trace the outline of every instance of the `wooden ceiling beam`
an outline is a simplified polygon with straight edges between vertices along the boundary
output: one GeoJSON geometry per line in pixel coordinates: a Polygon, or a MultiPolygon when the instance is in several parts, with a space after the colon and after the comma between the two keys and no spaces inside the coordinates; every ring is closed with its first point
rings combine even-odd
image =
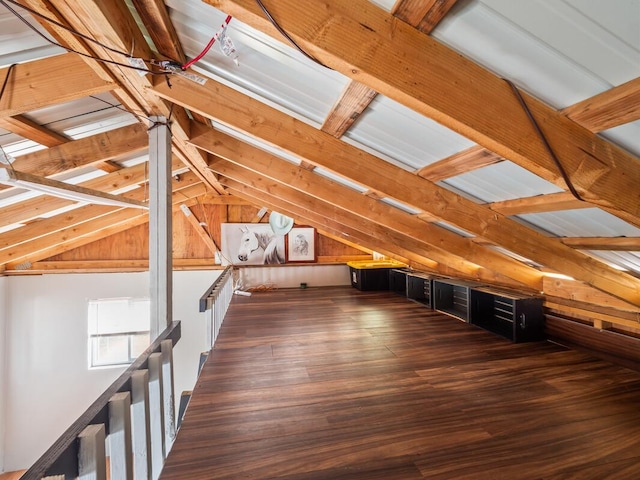
{"type": "MultiPolygon", "coordinates": [[[[362,114],[377,95],[376,91],[357,81],[351,80],[345,87],[337,101],[332,107],[320,129],[339,139],[362,114]]],[[[429,34],[444,17],[457,0],[397,0],[392,10],[393,15],[418,29],[424,33],[429,34]]]]}
{"type": "Polygon", "coordinates": [[[423,33],[430,34],[435,27],[439,24],[457,2],[457,0],[397,0],[390,12],[396,17],[415,27],[423,33]]]}
{"type": "Polygon", "coordinates": [[[439,181],[459,175],[487,166],[504,161],[502,158],[480,146],[474,146],[465,150],[433,163],[422,168],[416,172],[417,175],[433,182],[439,181]]]}
{"type": "Polygon", "coordinates": [[[508,276],[532,289],[540,290],[542,285],[540,272],[496,252],[481,247],[467,239],[436,225],[426,223],[412,215],[387,204],[361,194],[356,191],[306,170],[292,167],[291,163],[276,157],[263,150],[244,143],[224,133],[198,126],[191,129],[193,133],[203,132],[192,140],[195,145],[221,158],[225,158],[240,167],[236,167],[227,162],[214,159],[209,162],[210,168],[227,177],[237,178],[247,174],[244,169],[249,169],[264,177],[269,178],[339,208],[346,213],[357,215],[369,225],[375,223],[409,237],[418,238],[439,250],[444,250],[448,254],[441,258],[431,257],[440,263],[447,264],[446,258],[455,261],[462,258],[476,265],[507,273],[508,276]]]}
{"type": "Polygon", "coordinates": [[[147,30],[158,52],[163,56],[167,58],[181,63],[185,63],[186,57],[173,24],[170,19],[166,6],[163,0],[131,0],[147,30]]]}
{"type": "Polygon", "coordinates": [[[17,157],[13,163],[15,169],[24,172],[38,174],[42,176],[49,176],[94,164],[114,159],[131,153],[142,152],[148,149],[148,133],[142,124],[137,123],[80,139],[67,142],[58,146],[23,155],[17,157]]]}
{"type": "MultiPolygon", "coordinates": [[[[139,15],[156,48],[160,55],[183,64],[186,62],[186,56],[183,49],[176,30],[170,19],[169,13],[163,0],[132,0],[133,4],[139,15]]],[[[209,120],[193,112],[194,119],[200,123],[209,124],[209,120]]]]}
{"type": "Polygon", "coordinates": [[[0,69],[0,82],[4,82],[5,78],[9,75],[4,94],[0,101],[0,118],[4,119],[53,105],[100,93],[107,92],[114,89],[116,85],[97,76],[77,55],[70,53],[16,65],[10,73],[10,67],[0,69]]]}
{"type": "Polygon", "coordinates": [[[0,127],[24,138],[30,140],[47,147],[52,147],[60,145],[71,140],[63,134],[58,133],[44,126],[40,125],[24,115],[17,115],[10,117],[0,118],[0,127]]]}
{"type": "MultiPolygon", "coordinates": [[[[339,231],[348,228],[350,237],[356,231],[363,235],[369,235],[375,238],[379,244],[394,252],[394,246],[402,246],[403,250],[408,250],[437,262],[439,258],[447,258],[446,264],[462,272],[468,277],[474,275],[479,271],[480,267],[462,259],[452,260],[453,256],[433,247],[418,239],[400,234],[377,223],[367,221],[356,215],[323,201],[296,190],[286,185],[271,181],[254,172],[247,171],[239,167],[229,168],[221,178],[222,183],[237,190],[241,184],[260,192],[260,196],[268,196],[272,203],[277,203],[276,211],[281,211],[280,207],[286,205],[288,209],[294,213],[294,218],[299,218],[301,213],[309,220],[313,226],[328,225],[339,231]],[[233,174],[232,178],[226,173],[233,174]]],[[[218,163],[218,167],[222,168],[223,163],[218,163]]],[[[228,164],[228,161],[220,161],[228,164]]]]}
{"type": "Polygon", "coordinates": [[[570,192],[560,192],[559,193],[540,195],[496,202],[489,204],[489,208],[506,216],[557,211],[577,209],[592,208],[591,204],[577,200],[570,192]]]}
{"type": "MultiPolygon", "coordinates": [[[[100,212],[95,218],[71,224],[62,229],[49,229],[47,233],[31,240],[0,250],[0,265],[4,264],[7,269],[14,269],[22,264],[28,264],[51,257],[111,235],[148,222],[148,212],[141,213],[138,209],[111,207],[112,211],[106,214],[100,209],[93,209],[94,212],[100,212]]],[[[180,209],[179,204],[190,198],[201,194],[202,190],[197,184],[187,188],[179,187],[182,195],[173,197],[174,212],[180,209]]],[[[145,193],[141,191],[136,194],[141,197],[145,193]]],[[[51,219],[41,221],[46,222],[51,219]]]]}
{"type": "MultiPolygon", "coordinates": [[[[48,29],[54,36],[74,45],[89,54],[116,63],[105,63],[94,68],[106,69],[106,74],[114,78],[120,88],[115,93],[126,109],[140,116],[158,115],[172,120],[173,143],[184,151],[193,167],[197,169],[210,187],[222,194],[224,190],[218,183],[214,175],[206,170],[206,163],[197,150],[185,143],[188,133],[184,128],[190,121],[187,113],[182,109],[175,109],[153,95],[148,94],[152,82],[149,77],[153,75],[140,76],[139,72],[119,65],[128,63],[128,58],[121,54],[92,43],[83,44],[65,30],[55,26],[47,25],[48,29]]],[[[136,58],[149,59],[156,57],[148,45],[125,2],[110,0],[68,0],[54,0],[50,3],[45,3],[41,0],[34,0],[39,10],[70,26],[75,30],[92,38],[121,52],[131,52],[136,58]]],[[[95,64],[95,60],[87,59],[88,63],[95,64]]]]}
{"type": "Polygon", "coordinates": [[[625,251],[631,251],[640,252],[640,237],[566,237],[561,239],[562,243],[573,248],[585,250],[625,251]]]}
{"type": "MultiPolygon", "coordinates": [[[[446,46],[400,21],[382,9],[371,6],[368,0],[345,2],[334,0],[310,3],[302,13],[296,0],[281,0],[277,7],[277,21],[306,51],[333,69],[434,120],[547,180],[565,187],[563,178],[511,87],[505,80],[446,46]],[[426,64],[429,68],[422,76],[417,73],[424,70],[426,64]],[[343,48],[346,43],[354,48],[343,48]]],[[[589,201],[640,217],[640,170],[635,156],[601,138],[532,96],[521,92],[528,109],[540,125],[576,189],[589,201]]],[[[204,0],[208,3],[259,30],[281,40],[280,35],[253,0],[204,0]]]]}
{"type": "MultiPolygon", "coordinates": [[[[73,205],[78,202],[46,195],[41,195],[22,202],[5,206],[0,211],[0,227],[16,223],[22,223],[37,218],[61,208],[73,205]]],[[[145,163],[136,165],[78,184],[83,187],[107,192],[111,192],[137,184],[145,184],[149,178],[145,163]]],[[[174,159],[172,167],[175,171],[183,168],[179,160],[174,159]]],[[[126,192],[124,196],[133,198],[133,192],[126,192]]]]}
{"type": "Polygon", "coordinates": [[[378,93],[363,84],[356,81],[349,81],[338,98],[321,126],[321,130],[337,138],[339,138],[347,131],[366,109],[378,93]]]}
{"type": "MultiPolygon", "coordinates": [[[[297,213],[295,209],[291,210],[284,202],[280,202],[274,197],[268,197],[272,201],[266,202],[269,207],[293,218],[294,217],[301,223],[314,226],[320,234],[339,242],[346,244],[353,243],[358,250],[371,252],[375,251],[367,246],[377,242],[372,236],[362,235],[360,232],[353,230],[354,235],[349,234],[350,229],[343,226],[338,230],[329,226],[323,226],[319,224],[315,224],[313,219],[305,216],[303,212],[297,213]]],[[[403,256],[398,254],[399,248],[394,252],[386,249],[378,243],[378,252],[407,264],[418,264],[422,265],[422,269],[431,272],[438,272],[439,266],[437,262],[421,257],[411,252],[406,252],[411,258],[403,256]]],[[[264,194],[248,186],[235,182],[237,188],[234,188],[232,181],[228,180],[227,187],[232,194],[244,198],[250,202],[257,202],[264,194]]]]}
{"type": "Polygon", "coordinates": [[[618,86],[614,87],[595,96],[582,101],[566,108],[562,112],[569,118],[593,132],[598,132],[640,119],[640,78],[636,78],[618,86]]]}
{"type": "MultiPolygon", "coordinates": [[[[331,235],[334,240],[338,241],[355,242],[361,247],[374,251],[372,246],[377,244],[376,251],[408,264],[412,261],[420,262],[432,271],[439,271],[439,264],[433,260],[422,257],[399,246],[394,246],[394,251],[389,250],[371,235],[365,234],[349,227],[338,223],[333,220],[315,215],[311,212],[305,211],[290,203],[250,186],[228,179],[221,179],[232,193],[251,202],[263,201],[269,208],[296,219],[300,223],[314,226],[320,233],[320,230],[331,235]],[[405,252],[405,256],[398,252],[405,252]]],[[[463,272],[455,272],[461,274],[463,272]]]]}
{"type": "MultiPolygon", "coordinates": [[[[442,257],[437,251],[417,238],[400,234],[381,225],[360,219],[348,213],[338,212],[337,208],[316,199],[312,199],[301,192],[297,192],[283,184],[270,184],[257,174],[251,172],[236,179],[221,178],[222,183],[233,189],[249,188],[257,191],[257,197],[274,204],[273,208],[279,211],[289,211],[294,219],[305,218],[309,224],[318,228],[325,225],[331,226],[337,231],[348,235],[348,238],[359,239],[372,237],[373,241],[366,239],[363,245],[371,245],[377,251],[385,250],[394,257],[402,256],[424,263],[425,259],[431,263],[442,257]]],[[[452,260],[450,256],[445,263],[438,263],[438,271],[445,270],[463,278],[479,280],[522,289],[522,285],[493,271],[480,267],[462,259],[452,260]]]]}
{"type": "Polygon", "coordinates": [[[448,222],[472,233],[495,242],[508,250],[569,275],[626,300],[640,304],[640,280],[569,248],[556,241],[486,208],[335,138],[252,98],[214,81],[210,80],[203,86],[177,76],[171,88],[160,82],[153,89],[160,95],[181,105],[192,107],[207,116],[262,141],[279,147],[299,157],[387,195],[392,198],[444,219],[448,222]]]}

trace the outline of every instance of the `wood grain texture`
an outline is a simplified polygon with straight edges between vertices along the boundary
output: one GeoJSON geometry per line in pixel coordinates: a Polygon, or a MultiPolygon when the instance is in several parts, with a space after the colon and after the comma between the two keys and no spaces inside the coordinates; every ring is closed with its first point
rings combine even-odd
{"type": "Polygon", "coordinates": [[[276,478],[289,479],[445,479],[636,478],[640,473],[640,414],[636,406],[640,397],[640,374],[551,343],[515,344],[388,292],[363,292],[347,287],[259,292],[250,297],[234,297],[215,349],[211,352],[197,384],[176,441],[161,476],[163,480],[191,478],[204,479],[276,478]]]}
{"type": "Polygon", "coordinates": [[[215,119],[249,135],[275,145],[311,162],[402,202],[429,213],[478,236],[488,239],[515,253],[588,283],[593,286],[640,306],[640,283],[638,279],[585,255],[476,203],[369,154],[231,89],[219,83],[208,81],[204,87],[177,76],[173,80],[171,88],[159,82],[153,90],[163,97],[215,119]]]}
{"type": "Polygon", "coordinates": [[[637,78],[566,108],[562,112],[576,122],[594,132],[598,132],[640,119],[640,78],[637,78]]]}

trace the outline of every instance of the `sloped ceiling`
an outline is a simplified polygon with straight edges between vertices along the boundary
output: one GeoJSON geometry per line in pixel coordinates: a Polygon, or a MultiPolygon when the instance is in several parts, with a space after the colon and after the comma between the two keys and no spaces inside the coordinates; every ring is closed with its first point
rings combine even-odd
{"type": "MultiPolygon", "coordinates": [[[[634,1],[560,0],[409,0],[387,1],[209,0],[205,1],[103,0],[0,0],[0,144],[16,170],[47,176],[138,199],[145,199],[146,130],[150,114],[172,119],[174,172],[184,174],[173,186],[176,204],[207,196],[237,196],[286,214],[332,235],[437,271],[540,291],[545,274],[564,274],[635,305],[640,303],[640,3],[634,1]],[[237,52],[237,64],[215,45],[187,71],[193,78],[165,70],[167,58],[176,66],[197,57],[228,17],[232,15],[228,30],[237,52]],[[129,68],[126,54],[143,60],[147,74],[129,68]]],[[[0,262],[8,271],[146,221],[140,210],[80,204],[6,187],[0,193],[0,262]]]]}

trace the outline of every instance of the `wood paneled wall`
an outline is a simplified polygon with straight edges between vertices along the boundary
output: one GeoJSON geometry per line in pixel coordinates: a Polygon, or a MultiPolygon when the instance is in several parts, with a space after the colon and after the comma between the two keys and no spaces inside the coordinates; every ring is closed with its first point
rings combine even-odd
{"type": "MultiPolygon", "coordinates": [[[[148,260],[148,224],[144,224],[100,240],[49,258],[43,262],[74,262],[109,261],[112,268],[115,261],[148,260]]],[[[258,221],[258,208],[248,205],[228,205],[197,203],[189,207],[192,213],[207,231],[218,247],[221,247],[221,223],[249,223],[258,221]]],[[[182,212],[178,211],[173,216],[173,259],[186,260],[213,260],[214,256],[182,212]]],[[[370,254],[319,234],[317,247],[319,260],[326,259],[333,261],[346,261],[370,254]]],[[[261,219],[263,223],[268,221],[268,214],[261,219]]]]}

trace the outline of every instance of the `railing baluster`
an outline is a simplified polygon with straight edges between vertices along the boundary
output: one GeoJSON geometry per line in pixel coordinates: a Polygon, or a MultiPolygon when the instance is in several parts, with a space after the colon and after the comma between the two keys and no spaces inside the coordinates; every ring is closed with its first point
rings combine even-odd
{"type": "Polygon", "coordinates": [[[147,369],[135,371],[131,377],[132,401],[132,425],[134,441],[133,447],[134,459],[134,478],[137,480],[151,480],[151,443],[150,424],[149,401],[149,374],[147,369]]]}
{"type": "Polygon", "coordinates": [[[129,392],[121,392],[114,395],[109,402],[109,436],[110,458],[110,480],[133,480],[132,446],[131,411],[131,397],[129,392]]]}
{"type": "Polygon", "coordinates": [[[97,425],[89,425],[78,435],[79,445],[78,462],[79,480],[106,480],[106,463],[105,440],[105,428],[103,424],[97,425]]]}
{"type": "Polygon", "coordinates": [[[176,432],[174,397],[173,387],[174,383],[173,358],[173,346],[171,340],[161,342],[162,367],[163,397],[164,429],[165,441],[165,457],[168,455],[175,440],[176,432]]]}
{"type": "Polygon", "coordinates": [[[164,463],[165,455],[164,421],[163,406],[162,363],[162,357],[161,353],[154,353],[149,356],[148,364],[149,370],[149,402],[151,442],[152,476],[152,480],[158,479],[164,463]]]}

